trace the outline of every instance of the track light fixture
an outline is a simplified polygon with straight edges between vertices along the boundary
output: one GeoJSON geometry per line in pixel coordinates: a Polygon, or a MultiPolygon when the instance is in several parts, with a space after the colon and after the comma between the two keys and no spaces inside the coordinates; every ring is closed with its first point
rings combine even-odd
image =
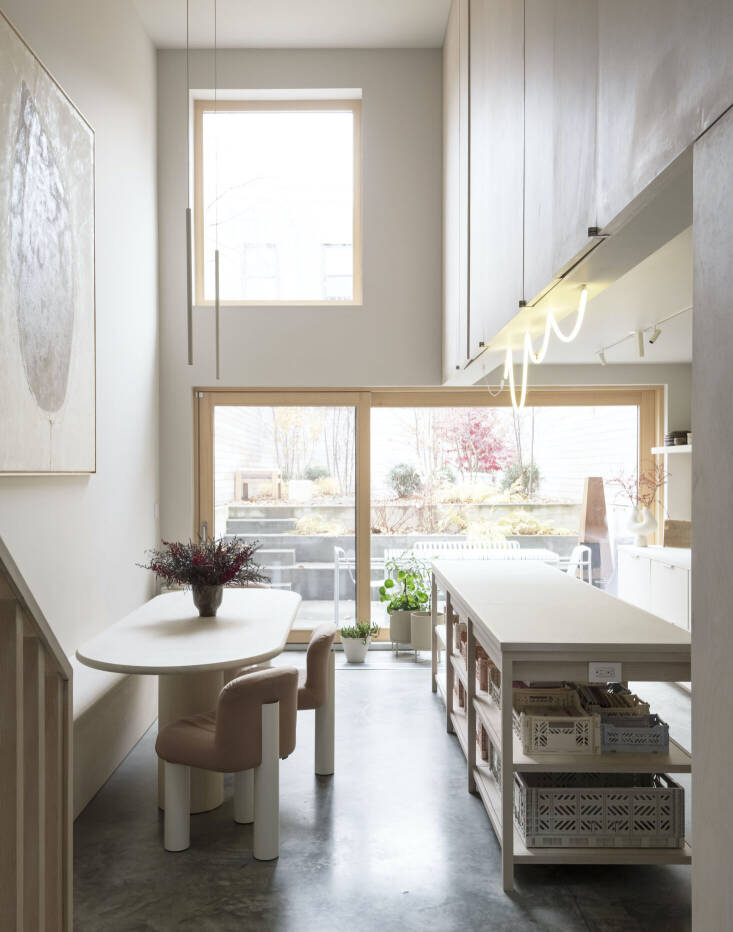
{"type": "Polygon", "coordinates": [[[648,339],[649,344],[654,344],[657,340],[661,334],[661,329],[659,326],[655,326],[653,331],[648,339]]]}
{"type": "Polygon", "coordinates": [[[601,366],[605,366],[607,363],[604,350],[602,349],[598,351],[599,363],[600,361],[601,366]]]}

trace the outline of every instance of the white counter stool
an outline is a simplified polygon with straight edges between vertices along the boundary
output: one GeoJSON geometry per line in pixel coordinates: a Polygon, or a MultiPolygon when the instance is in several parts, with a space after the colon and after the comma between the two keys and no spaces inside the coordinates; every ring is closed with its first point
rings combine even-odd
{"type": "Polygon", "coordinates": [[[164,848],[170,851],[186,850],[190,844],[190,767],[234,775],[234,819],[241,823],[254,822],[254,857],[260,860],[271,860],[279,856],[279,759],[288,757],[295,748],[297,710],[298,674],[296,668],[275,668],[251,673],[231,681],[221,690],[215,712],[196,714],[173,722],[159,731],[155,751],[165,763],[165,789],[164,848]]]}
{"type": "Polygon", "coordinates": [[[315,773],[319,775],[330,775],[334,773],[335,713],[335,663],[333,643],[337,630],[335,625],[325,622],[314,629],[307,647],[306,670],[299,670],[297,706],[298,710],[315,710],[315,773]]]}

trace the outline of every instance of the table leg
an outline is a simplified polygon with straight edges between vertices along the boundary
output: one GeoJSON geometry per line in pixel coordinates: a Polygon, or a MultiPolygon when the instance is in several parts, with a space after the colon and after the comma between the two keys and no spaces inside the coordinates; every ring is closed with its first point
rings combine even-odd
{"type": "MultiPolygon", "coordinates": [[[[221,690],[224,684],[224,672],[220,670],[183,674],[171,674],[159,675],[158,706],[158,729],[181,717],[214,710],[221,690]]],[[[223,775],[191,767],[190,802],[190,811],[194,813],[210,811],[223,803],[223,775]]],[[[158,806],[164,808],[164,786],[163,763],[158,761],[158,806]]]]}

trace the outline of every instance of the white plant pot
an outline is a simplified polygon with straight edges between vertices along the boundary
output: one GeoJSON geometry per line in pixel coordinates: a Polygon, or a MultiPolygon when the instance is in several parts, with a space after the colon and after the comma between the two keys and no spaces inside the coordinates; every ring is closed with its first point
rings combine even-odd
{"type": "Polygon", "coordinates": [[[635,545],[639,547],[647,547],[647,536],[655,532],[658,526],[656,519],[647,506],[642,506],[639,508],[632,508],[627,523],[627,529],[635,538],[635,545]]]}
{"type": "Polygon", "coordinates": [[[396,644],[409,645],[411,636],[411,617],[412,613],[409,611],[395,611],[388,613],[390,633],[390,641],[396,644]]]}
{"type": "MultiPolygon", "coordinates": [[[[432,650],[432,617],[430,611],[415,611],[411,613],[411,630],[410,643],[413,650],[432,650]]],[[[437,614],[437,624],[441,625],[445,623],[445,616],[442,612],[437,614]]]]}
{"type": "Polygon", "coordinates": [[[342,643],[345,656],[348,663],[364,663],[371,643],[371,635],[365,639],[357,638],[342,638],[342,643]]]}

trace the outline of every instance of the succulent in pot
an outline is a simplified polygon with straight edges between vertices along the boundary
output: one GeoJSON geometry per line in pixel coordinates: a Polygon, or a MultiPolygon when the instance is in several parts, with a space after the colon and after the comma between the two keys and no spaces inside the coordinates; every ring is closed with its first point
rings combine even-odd
{"type": "Polygon", "coordinates": [[[379,626],[368,621],[361,621],[352,626],[347,626],[340,629],[341,640],[347,662],[352,663],[364,663],[371,643],[371,638],[379,635],[379,626]]]}
{"type": "Polygon", "coordinates": [[[138,565],[153,572],[168,585],[177,585],[192,589],[194,603],[201,617],[214,617],[221,603],[225,586],[240,587],[269,581],[253,558],[260,546],[259,542],[233,537],[228,539],[220,538],[201,541],[175,542],[162,541],[162,548],[147,551],[148,563],[138,565]]]}

